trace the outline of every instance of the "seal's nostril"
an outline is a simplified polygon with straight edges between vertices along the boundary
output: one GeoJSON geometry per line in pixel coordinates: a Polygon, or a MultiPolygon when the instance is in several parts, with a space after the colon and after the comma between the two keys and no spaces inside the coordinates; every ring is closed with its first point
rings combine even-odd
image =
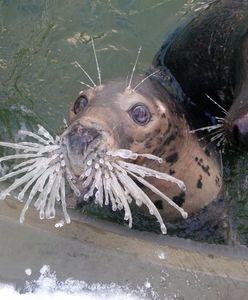
{"type": "Polygon", "coordinates": [[[239,142],[239,130],[237,125],[235,125],[233,126],[232,135],[233,135],[233,139],[236,145],[237,144],[238,146],[239,142]]]}
{"type": "Polygon", "coordinates": [[[248,118],[246,114],[245,116],[236,120],[233,125],[232,133],[234,142],[239,146],[242,147],[248,148],[248,118]]]}
{"type": "Polygon", "coordinates": [[[69,144],[72,151],[73,149],[73,152],[79,154],[83,154],[91,142],[99,136],[99,134],[97,130],[93,128],[85,128],[81,126],[76,126],[76,127],[72,129],[68,136],[69,138],[69,144]]]}

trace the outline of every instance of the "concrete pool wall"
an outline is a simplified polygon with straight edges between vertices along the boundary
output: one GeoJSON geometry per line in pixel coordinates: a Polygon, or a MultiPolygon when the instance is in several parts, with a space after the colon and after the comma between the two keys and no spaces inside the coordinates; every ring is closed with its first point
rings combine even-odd
{"type": "Polygon", "coordinates": [[[57,277],[60,281],[71,278],[89,282],[114,283],[121,285],[127,285],[134,289],[148,281],[151,288],[151,298],[156,294],[159,299],[215,299],[246,299],[248,292],[248,249],[244,247],[234,247],[218,245],[210,245],[177,238],[132,230],[120,225],[114,224],[80,215],[74,212],[70,212],[72,223],[61,227],[53,226],[61,220],[59,214],[55,219],[43,221],[39,219],[37,211],[30,207],[24,224],[19,224],[19,216],[22,204],[14,199],[9,198],[0,202],[0,281],[14,284],[21,289],[27,279],[37,278],[41,267],[45,264],[50,265],[51,269],[56,271],[57,277]],[[25,268],[31,268],[33,272],[30,278],[25,273],[25,268]]]}

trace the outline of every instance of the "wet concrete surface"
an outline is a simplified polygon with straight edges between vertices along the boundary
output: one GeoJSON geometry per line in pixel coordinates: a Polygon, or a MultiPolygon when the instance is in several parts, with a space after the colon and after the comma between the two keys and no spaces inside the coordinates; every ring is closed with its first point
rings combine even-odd
{"type": "Polygon", "coordinates": [[[148,293],[152,299],[246,299],[248,294],[248,249],[244,247],[235,247],[203,244],[182,239],[131,230],[126,227],[83,216],[71,211],[72,223],[59,228],[54,226],[62,217],[58,215],[55,219],[43,221],[39,220],[37,211],[31,208],[27,211],[27,216],[24,224],[19,224],[19,215],[23,204],[10,198],[0,202],[0,281],[14,284],[19,288],[23,287],[26,280],[38,279],[40,269],[44,264],[49,265],[55,271],[59,280],[64,280],[70,277],[74,279],[83,280],[90,283],[99,282],[107,284],[113,282],[120,285],[128,285],[132,290],[149,283],[148,293]],[[28,276],[24,273],[27,268],[32,268],[32,275],[28,276]]]}

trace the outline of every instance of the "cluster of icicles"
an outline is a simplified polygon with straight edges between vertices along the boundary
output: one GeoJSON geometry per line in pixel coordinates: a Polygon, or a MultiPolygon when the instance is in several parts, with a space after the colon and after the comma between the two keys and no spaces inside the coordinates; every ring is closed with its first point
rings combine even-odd
{"type": "Polygon", "coordinates": [[[187,219],[187,213],[159,190],[145,179],[145,177],[153,177],[174,183],[184,190],[185,186],[183,182],[167,174],[139,165],[129,162],[141,156],[162,163],[161,159],[153,155],[147,154],[138,154],[126,149],[120,149],[113,151],[107,151],[103,157],[96,157],[84,161],[84,172],[77,181],[88,192],[83,195],[75,184],[75,179],[71,173],[70,166],[66,163],[62,148],[62,137],[53,138],[48,131],[39,125],[38,134],[27,131],[19,131],[20,134],[31,138],[36,141],[30,142],[30,141],[15,143],[0,142],[0,146],[12,148],[17,150],[17,154],[5,156],[0,158],[0,162],[16,159],[23,161],[14,166],[13,170],[0,178],[0,182],[4,181],[10,178],[16,177],[15,181],[6,189],[0,193],[0,199],[2,200],[13,191],[24,185],[17,197],[21,201],[23,201],[25,194],[29,194],[25,198],[27,199],[20,215],[20,222],[24,222],[24,217],[27,210],[32,201],[34,201],[34,207],[38,210],[41,219],[55,217],[55,208],[56,202],[61,202],[61,204],[66,223],[70,223],[70,218],[66,209],[65,183],[66,179],[77,196],[81,196],[86,202],[93,196],[96,203],[100,205],[111,205],[113,211],[124,209],[124,219],[129,222],[129,227],[132,227],[132,216],[130,205],[133,199],[138,206],[145,204],[148,208],[150,214],[155,216],[160,224],[161,230],[164,235],[167,231],[160,214],[156,207],[150,199],[136,183],[136,181],[147,187],[156,194],[162,198],[181,213],[182,217],[187,219]]]}

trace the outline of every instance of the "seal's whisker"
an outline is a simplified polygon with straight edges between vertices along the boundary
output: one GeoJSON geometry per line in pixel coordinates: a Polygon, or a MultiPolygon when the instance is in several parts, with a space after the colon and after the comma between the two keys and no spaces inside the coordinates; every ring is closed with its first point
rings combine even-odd
{"type": "Polygon", "coordinates": [[[217,130],[209,133],[202,137],[197,140],[200,141],[201,141],[211,137],[212,136],[222,132],[224,135],[224,131],[223,128],[221,128],[217,130]]]}
{"type": "Polygon", "coordinates": [[[93,89],[93,87],[86,83],[82,81],[78,81],[81,82],[79,83],[91,89],[93,89]]]}
{"type": "Polygon", "coordinates": [[[210,95],[205,94],[207,98],[211,101],[217,106],[221,109],[224,114],[227,115],[229,114],[227,110],[214,100],[209,96],[210,95]]]}
{"type": "Polygon", "coordinates": [[[143,84],[141,83],[143,83],[148,79],[160,71],[158,70],[150,74],[140,81],[132,90],[133,92],[138,89],[139,86],[143,84]]]}
{"type": "Polygon", "coordinates": [[[100,87],[102,85],[101,78],[101,72],[100,70],[98,61],[95,48],[94,42],[93,38],[91,38],[93,50],[96,64],[98,76],[99,82],[100,87]]]}
{"type": "MultiPolygon", "coordinates": [[[[28,153],[29,154],[18,154],[6,156],[0,158],[0,162],[1,162],[14,159],[24,159],[34,157],[34,158],[36,157],[37,158],[42,156],[42,154],[38,153],[40,154],[34,153],[36,154],[32,154],[28,153]]],[[[0,145],[4,145],[2,144],[0,143],[0,145]]]]}
{"type": "Polygon", "coordinates": [[[220,147],[222,142],[224,146],[225,145],[226,137],[223,135],[220,139],[217,144],[217,147],[220,147]]]}
{"type": "MultiPolygon", "coordinates": [[[[224,147],[226,140],[225,132],[220,130],[221,131],[212,133],[212,135],[215,134],[215,135],[211,137],[209,142],[203,147],[206,148],[213,142],[219,139],[220,139],[216,144],[217,147],[220,147],[222,142],[224,147]]],[[[210,137],[211,134],[210,133],[208,137],[210,137]]]]}
{"type": "Polygon", "coordinates": [[[81,193],[79,189],[76,186],[73,181],[74,180],[74,176],[72,175],[70,170],[68,170],[70,169],[66,167],[66,177],[69,184],[71,188],[74,192],[77,197],[80,197],[81,193]]]}
{"type": "Polygon", "coordinates": [[[117,174],[118,178],[121,182],[127,189],[131,195],[136,201],[136,203],[139,207],[143,203],[148,207],[149,211],[150,214],[155,216],[160,224],[160,227],[163,234],[167,234],[167,230],[165,226],[161,216],[156,207],[152,202],[148,196],[144,193],[142,189],[138,187],[136,183],[126,174],[124,173],[118,172],[117,174]]]}
{"type": "Polygon", "coordinates": [[[31,179],[32,180],[29,180],[21,191],[18,195],[18,200],[22,201],[26,192],[33,183],[44,173],[44,168],[41,168],[38,173],[35,174],[31,179]]]}
{"type": "Polygon", "coordinates": [[[60,186],[60,190],[61,200],[62,208],[66,223],[68,223],[68,225],[71,221],[66,209],[67,204],[66,206],[65,191],[65,179],[63,176],[61,179],[60,186]]]}
{"type": "Polygon", "coordinates": [[[107,180],[109,177],[108,173],[107,173],[105,169],[104,175],[102,180],[103,180],[104,196],[104,202],[107,207],[109,204],[109,193],[108,191],[109,189],[108,185],[107,180]]]}
{"type": "Polygon", "coordinates": [[[196,132],[208,130],[206,131],[210,132],[217,129],[222,127],[222,124],[216,124],[218,125],[213,125],[200,128],[192,130],[190,130],[190,133],[194,133],[196,132]]]}
{"type": "MultiPolygon", "coordinates": [[[[117,197],[118,199],[119,197],[120,201],[124,208],[125,213],[124,218],[124,220],[129,221],[129,226],[131,229],[132,225],[132,216],[129,204],[126,198],[125,191],[120,184],[115,174],[113,173],[111,173],[111,179],[112,177],[111,186],[117,197]]],[[[120,205],[119,210],[121,207],[120,205]]]]}
{"type": "Polygon", "coordinates": [[[128,90],[131,90],[131,86],[135,70],[136,70],[137,65],[138,61],[141,51],[142,47],[140,45],[138,52],[134,65],[132,71],[130,78],[129,83],[127,87],[128,90]]]}
{"type": "Polygon", "coordinates": [[[100,205],[102,208],[103,204],[103,196],[102,179],[102,171],[99,167],[99,169],[97,169],[95,176],[95,187],[97,191],[96,190],[95,197],[95,203],[100,205]]]}
{"type": "Polygon", "coordinates": [[[116,200],[113,194],[111,187],[111,183],[110,176],[109,177],[105,177],[105,182],[106,190],[108,194],[111,204],[112,210],[115,211],[117,210],[117,207],[116,200]]]}
{"type": "MultiPolygon", "coordinates": [[[[12,170],[15,171],[13,170],[17,170],[25,166],[32,164],[37,161],[37,158],[33,158],[35,159],[31,159],[23,162],[14,166],[12,170]]],[[[26,154],[21,158],[30,158],[30,155],[26,154]]],[[[40,155],[39,156],[40,158],[40,155]]]]}
{"type": "Polygon", "coordinates": [[[223,132],[219,133],[212,137],[210,140],[212,142],[222,137],[223,137],[223,132]]]}
{"type": "MultiPolygon", "coordinates": [[[[1,192],[0,197],[2,200],[13,191],[23,186],[17,197],[19,201],[23,200],[25,195],[29,193],[27,199],[20,216],[20,222],[24,221],[25,214],[29,206],[36,196],[37,198],[34,203],[35,208],[39,211],[40,218],[53,218],[55,215],[55,201],[61,201],[66,222],[69,223],[70,219],[66,211],[65,196],[65,187],[61,186],[65,183],[64,176],[65,170],[68,173],[68,169],[65,164],[61,147],[61,139],[57,137],[54,139],[46,129],[39,125],[37,134],[27,131],[20,131],[21,134],[36,140],[36,142],[30,142],[10,143],[0,142],[0,146],[14,149],[18,151],[19,153],[2,157],[1,161],[16,159],[25,159],[22,162],[14,166],[13,171],[1,177],[0,181],[2,181],[18,176],[10,186],[1,192]]],[[[66,174],[71,181],[72,181],[71,174],[66,174]]]]}
{"type": "Polygon", "coordinates": [[[32,132],[27,131],[23,130],[19,130],[18,134],[21,135],[28,136],[35,139],[39,142],[45,145],[48,145],[49,143],[50,142],[44,139],[40,136],[32,132]]]}
{"type": "Polygon", "coordinates": [[[222,155],[223,151],[222,149],[220,150],[219,150],[220,164],[220,175],[223,177],[224,172],[223,159],[222,155]]]}
{"type": "Polygon", "coordinates": [[[96,87],[97,86],[91,77],[83,67],[76,61],[75,60],[74,65],[79,68],[80,68],[87,77],[91,82],[93,85],[93,87],[91,85],[91,88],[96,87]]]}
{"type": "Polygon", "coordinates": [[[225,122],[225,118],[217,117],[214,118],[220,123],[224,123],[225,122]]]}
{"type": "MultiPolygon", "coordinates": [[[[169,198],[161,192],[153,185],[151,184],[142,177],[144,177],[142,173],[140,174],[141,173],[137,170],[131,171],[130,168],[125,168],[126,171],[134,177],[141,183],[143,184],[155,193],[167,201],[169,204],[180,212],[183,218],[187,218],[187,216],[188,216],[186,212],[174,202],[169,198]],[[139,176],[134,173],[137,173],[141,176],[139,176]]],[[[124,162],[121,162],[122,166],[125,166],[125,164],[123,165],[122,163],[124,162]]]]}
{"type": "Polygon", "coordinates": [[[55,142],[54,138],[51,136],[51,135],[45,128],[38,124],[38,134],[44,137],[48,140],[49,140],[50,143],[54,144],[55,142]]]}
{"type": "Polygon", "coordinates": [[[122,161],[118,160],[120,161],[117,161],[119,165],[125,169],[127,171],[135,172],[136,173],[138,172],[140,176],[145,177],[154,177],[158,179],[164,180],[177,184],[180,189],[185,190],[186,188],[183,182],[168,174],[157,171],[143,166],[130,163],[122,161]]]}

